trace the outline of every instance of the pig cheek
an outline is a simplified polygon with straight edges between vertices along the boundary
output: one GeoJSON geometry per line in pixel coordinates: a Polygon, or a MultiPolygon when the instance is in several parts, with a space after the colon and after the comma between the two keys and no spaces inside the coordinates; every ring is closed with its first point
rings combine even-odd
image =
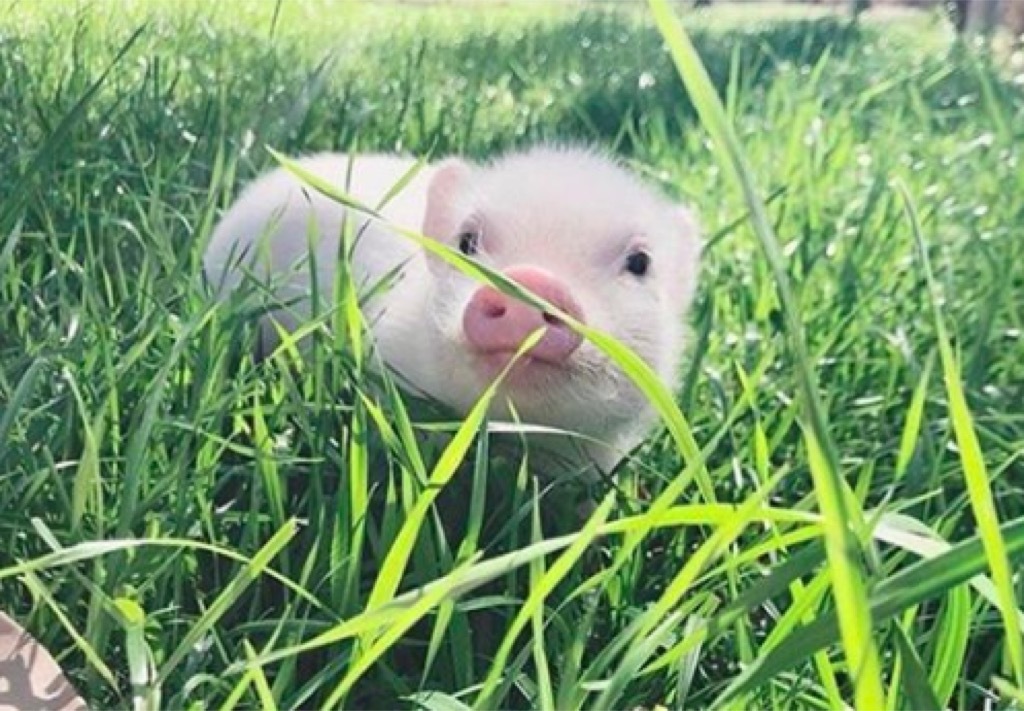
{"type": "MultiPolygon", "coordinates": [[[[429,272],[435,280],[442,281],[450,278],[453,273],[459,273],[457,269],[451,264],[432,252],[425,251],[425,259],[429,272]]],[[[454,246],[450,244],[446,246],[454,246]]]]}
{"type": "Polygon", "coordinates": [[[645,359],[668,388],[675,389],[679,383],[679,364],[683,343],[683,327],[681,314],[675,308],[664,308],[656,314],[661,318],[651,317],[650,324],[653,328],[648,328],[645,359]]]}
{"type": "MultiPolygon", "coordinates": [[[[665,370],[668,332],[671,328],[671,323],[667,321],[664,307],[654,292],[646,290],[642,291],[630,284],[630,288],[624,289],[616,295],[614,312],[607,315],[609,323],[604,330],[614,336],[633,351],[658,374],[663,376],[665,370]]],[[[630,379],[615,364],[610,364],[625,387],[623,397],[628,392],[631,396],[635,388],[630,379]]]]}
{"type": "Polygon", "coordinates": [[[679,315],[674,308],[666,308],[664,304],[654,303],[644,320],[643,349],[641,355],[667,386],[676,387],[674,371],[680,333],[679,315]]]}

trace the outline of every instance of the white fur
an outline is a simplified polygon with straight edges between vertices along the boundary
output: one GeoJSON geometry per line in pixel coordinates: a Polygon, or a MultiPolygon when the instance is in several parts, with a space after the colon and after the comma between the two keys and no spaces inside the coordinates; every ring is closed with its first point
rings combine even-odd
{"type": "MultiPolygon", "coordinates": [[[[479,261],[498,269],[527,264],[541,267],[567,283],[590,324],[616,337],[642,356],[670,387],[676,384],[684,339],[684,319],[694,293],[700,249],[693,217],[613,162],[590,151],[544,147],[507,155],[485,166],[450,160],[423,170],[382,211],[386,219],[455,246],[461,229],[468,221],[484,227],[479,261]],[[623,269],[629,250],[641,244],[652,257],[650,273],[641,280],[623,269]]],[[[394,268],[402,266],[402,279],[365,309],[380,355],[406,383],[465,413],[488,383],[476,372],[462,332],[462,312],[478,284],[382,225],[361,215],[353,217],[359,240],[352,259],[355,277],[364,285],[374,284],[394,268]]],[[[320,233],[316,255],[322,303],[329,302],[345,208],[302,185],[288,173],[278,168],[249,185],[216,227],[204,261],[209,279],[230,289],[238,285],[242,273],[233,267],[241,250],[263,255],[259,262],[271,275],[290,275],[277,292],[283,300],[309,294],[310,273],[305,263],[311,219],[320,233]],[[258,246],[261,236],[267,239],[265,251],[258,246]]],[[[553,373],[541,387],[507,388],[504,393],[524,422],[571,430],[604,442],[612,448],[584,446],[584,455],[606,470],[637,441],[650,422],[650,408],[631,382],[592,344],[585,342],[571,357],[569,371],[553,373]]],[[[352,162],[347,192],[368,205],[376,205],[414,162],[408,159],[373,155],[355,157],[327,154],[302,159],[303,167],[343,187],[352,162]]],[[[495,403],[495,417],[508,415],[507,399],[495,403]]],[[[294,318],[279,319],[294,328],[294,318]]]]}

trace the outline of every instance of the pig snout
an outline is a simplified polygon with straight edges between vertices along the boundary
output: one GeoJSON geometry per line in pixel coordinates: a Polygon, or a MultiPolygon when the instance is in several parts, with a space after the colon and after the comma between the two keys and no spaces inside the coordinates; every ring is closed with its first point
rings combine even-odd
{"type": "MultiPolygon", "coordinates": [[[[581,337],[553,314],[548,314],[514,297],[507,295],[488,285],[483,285],[473,294],[463,314],[463,329],[470,346],[479,353],[486,354],[514,353],[529,335],[542,328],[546,329],[542,338],[527,354],[532,358],[557,365],[563,363],[581,344],[581,337]]],[[[505,271],[504,275],[580,322],[585,321],[582,309],[566,285],[548,272],[533,267],[514,267],[505,271]]]]}

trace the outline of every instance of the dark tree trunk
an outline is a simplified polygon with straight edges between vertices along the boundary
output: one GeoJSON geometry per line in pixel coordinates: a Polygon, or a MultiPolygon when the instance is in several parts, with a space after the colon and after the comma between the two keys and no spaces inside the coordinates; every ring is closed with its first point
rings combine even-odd
{"type": "Polygon", "coordinates": [[[967,15],[967,30],[987,34],[991,33],[998,25],[1002,9],[1000,0],[974,0],[970,5],[967,15]]]}
{"type": "Polygon", "coordinates": [[[969,6],[969,0],[948,0],[946,6],[949,17],[952,24],[958,34],[964,33],[967,28],[967,21],[969,6]]]}

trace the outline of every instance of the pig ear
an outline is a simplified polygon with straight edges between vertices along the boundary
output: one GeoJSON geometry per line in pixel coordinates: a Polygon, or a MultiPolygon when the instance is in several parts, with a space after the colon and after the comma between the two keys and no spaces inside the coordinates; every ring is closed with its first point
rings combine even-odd
{"type": "Polygon", "coordinates": [[[422,231],[425,235],[441,241],[450,236],[458,227],[458,222],[460,218],[459,197],[469,183],[470,165],[464,161],[456,158],[450,158],[438,164],[433,170],[427,189],[427,201],[422,231]]]}
{"type": "Polygon", "coordinates": [[[699,223],[693,212],[684,206],[676,205],[672,211],[673,224],[678,237],[676,262],[671,281],[671,288],[673,292],[673,300],[688,308],[694,296],[702,249],[699,223]]]}

